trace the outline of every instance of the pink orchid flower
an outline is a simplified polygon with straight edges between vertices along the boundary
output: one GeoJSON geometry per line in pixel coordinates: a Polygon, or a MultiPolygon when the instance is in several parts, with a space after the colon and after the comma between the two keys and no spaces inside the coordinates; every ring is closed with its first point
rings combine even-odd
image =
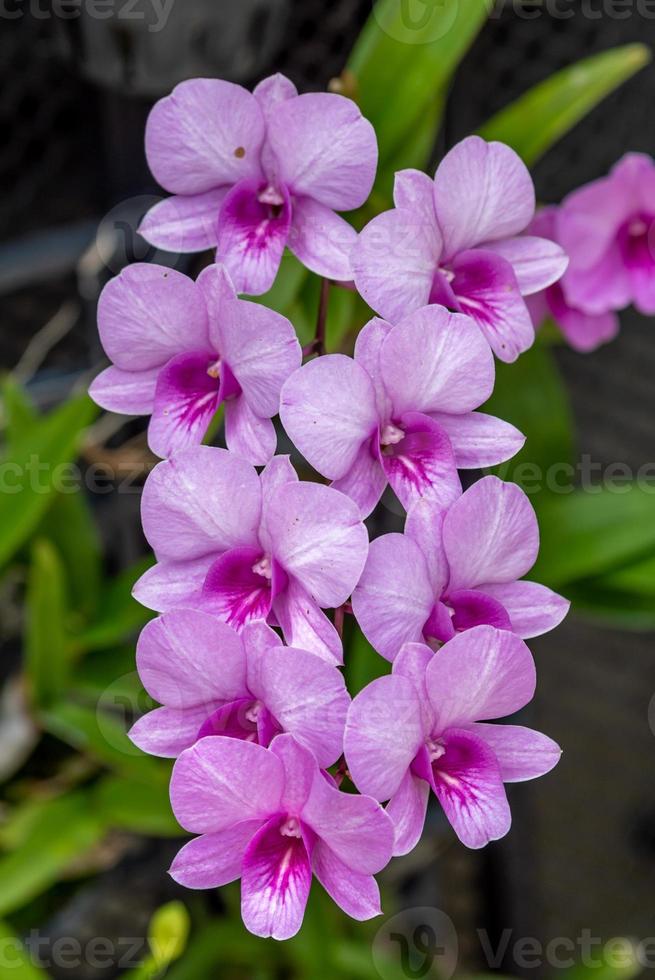
{"type": "Polygon", "coordinates": [[[354,280],[360,293],[379,315],[392,322],[429,303],[437,303],[473,317],[499,360],[513,361],[534,342],[534,328],[522,297],[546,288],[562,275],[568,261],[561,247],[546,239],[522,235],[535,213],[535,192],[530,174],[518,155],[506,145],[471,136],[456,145],[441,161],[433,180],[416,169],[397,172],[394,191],[395,208],[374,218],[362,231],[352,253],[354,280]]]}
{"type": "Polygon", "coordinates": [[[152,264],[133,264],[108,283],[100,296],[97,321],[103,346],[113,365],[102,372],[90,386],[91,397],[104,408],[124,414],[151,414],[148,432],[149,447],[162,458],[201,442],[219,405],[224,402],[227,447],[257,465],[265,465],[275,453],[276,437],[272,419],[278,412],[281,384],[300,364],[303,356],[292,324],[284,317],[262,305],[238,299],[226,271],[217,265],[204,270],[196,282],[172,269],[152,264]]]}
{"type": "Polygon", "coordinates": [[[312,752],[322,767],[333,765],[342,753],[345,718],[350,701],[341,672],[311,652],[285,647],[277,634],[262,622],[248,623],[240,635],[213,616],[199,610],[175,609],[148,623],[142,632],[137,645],[137,668],[145,690],[163,706],[143,715],[130,730],[130,739],[143,750],[156,756],[175,757],[202,737],[219,734],[267,745],[281,732],[289,732],[312,752]]]}
{"type": "Polygon", "coordinates": [[[313,652],[332,663],[342,661],[342,641],[321,608],[337,608],[348,599],[361,574],[368,550],[368,536],[355,504],[345,495],[329,487],[300,481],[287,457],[275,457],[260,476],[251,464],[222,449],[203,446],[182,452],[156,466],[147,479],[142,496],[142,525],[158,562],[135,584],[134,596],[145,606],[163,612],[179,606],[205,609],[238,630],[253,619],[280,626],[288,645],[313,652]]]}
{"type": "Polygon", "coordinates": [[[569,270],[562,286],[567,303],[590,314],[604,314],[611,310],[619,310],[632,303],[642,313],[649,315],[655,313],[655,164],[650,156],[629,152],[615,165],[608,176],[592,182],[570,194],[563,202],[557,216],[557,237],[570,256],[569,270]]]}
{"type": "Polygon", "coordinates": [[[494,363],[491,351],[472,319],[435,305],[422,308],[393,326],[375,318],[358,335],[354,360],[339,354],[324,356],[308,362],[288,379],[282,389],[280,416],[286,431],[305,458],[318,472],[334,481],[332,485],[355,499],[364,518],[374,509],[388,481],[406,510],[423,495],[446,507],[462,493],[457,468],[474,468],[496,464],[513,456],[522,446],[525,438],[512,426],[494,417],[473,411],[490,397],[494,382],[494,363]]]}
{"type": "Polygon", "coordinates": [[[375,680],[355,697],[349,710],[345,739],[345,753],[350,773],[359,790],[381,801],[390,800],[386,811],[396,826],[395,854],[405,854],[412,850],[422,834],[430,788],[434,792],[459,839],[469,848],[479,848],[507,834],[512,820],[503,783],[528,780],[544,774],[555,766],[562,752],[548,736],[521,726],[486,724],[523,708],[533,697],[536,681],[535,665],[526,644],[514,634],[481,625],[449,641],[436,655],[423,644],[407,643],[394,662],[392,674],[375,680]]]}
{"type": "Polygon", "coordinates": [[[169,871],[176,881],[190,888],[214,888],[241,878],[241,908],[244,924],[255,935],[283,940],[293,937],[301,927],[313,873],[336,903],[352,918],[363,921],[381,913],[379,891],[373,876],[390,861],[394,835],[392,822],[374,799],[340,792],[323,774],[312,754],[286,733],[275,738],[268,749],[257,744],[218,736],[204,738],[182,754],[175,764],[171,784],[171,800],[175,816],[186,830],[201,835],[182,847],[169,871]]]}
{"type": "MultiPolygon", "coordinates": [[[[617,315],[610,310],[596,313],[587,313],[567,303],[564,285],[569,274],[568,270],[560,281],[555,283],[543,291],[528,297],[526,301],[536,330],[550,317],[560,329],[565,339],[572,348],[580,352],[589,352],[612,339],[618,334],[620,325],[617,315]]],[[[539,210],[527,233],[557,241],[557,216],[559,209],[553,205],[539,210]]]]}
{"type": "Polygon", "coordinates": [[[368,561],[352,597],[353,610],[363,632],[376,650],[388,660],[393,660],[404,643],[418,641],[441,645],[456,634],[483,623],[515,633],[524,638],[536,636],[556,627],[568,612],[569,602],[538,582],[516,581],[528,572],[538,556],[539,534],[535,513],[525,493],[517,486],[489,475],[475,483],[445,511],[424,497],[409,511],[404,534],[383,534],[370,544],[368,561]]]}
{"type": "Polygon", "coordinates": [[[338,280],[352,279],[349,255],[357,233],[336,211],[350,211],[364,204],[372,188],[377,165],[377,143],[374,130],[353,101],[337,94],[313,93],[299,95],[291,81],[279,73],[262,81],[252,94],[240,86],[218,79],[196,79],[183,82],[152,108],[146,127],[146,154],[151,171],[160,184],[174,195],[149,211],[138,230],[149,243],[176,252],[193,252],[216,247],[218,260],[226,265],[239,292],[262,294],[272,286],[286,245],[307,268],[319,275],[338,280]]]}

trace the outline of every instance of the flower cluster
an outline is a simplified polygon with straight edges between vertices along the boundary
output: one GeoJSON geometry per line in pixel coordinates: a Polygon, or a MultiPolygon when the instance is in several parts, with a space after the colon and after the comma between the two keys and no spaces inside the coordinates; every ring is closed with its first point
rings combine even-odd
{"type": "Polygon", "coordinates": [[[548,316],[555,321],[572,347],[580,351],[588,351],[613,338],[619,331],[618,312],[632,303],[639,312],[649,315],[655,314],[655,165],[649,156],[630,152],[616,164],[608,176],[595,181],[571,193],[558,208],[548,207],[539,212],[531,226],[531,232],[561,244],[569,256],[569,266],[562,279],[531,299],[530,308],[536,327],[548,316]]]}
{"type": "Polygon", "coordinates": [[[359,235],[336,212],[361,206],[370,192],[378,159],[374,132],[352,101],[336,95],[298,95],[286,77],[263,80],[254,93],[220,80],[186,81],[153,107],[145,143],[152,172],[173,195],[146,215],[141,231],[149,241],[176,251],[216,249],[216,258],[195,281],[169,268],[133,264],[106,286],[99,303],[99,334],[112,364],[92,383],[93,398],[112,411],[149,415],[148,444],[162,458],[145,483],[141,522],[156,559],[134,588],[137,599],[160,615],[144,627],[136,659],[143,686],[160,706],[136,721],[130,738],[147,753],[175,759],[170,797],[178,822],[195,837],[177,855],[170,874],[190,888],[212,888],[241,878],[243,922],[256,935],[286,939],[300,929],[313,875],[347,914],[365,920],[381,912],[376,873],[419,841],[431,788],[461,842],[475,849],[507,833],[511,821],[504,783],[541,776],[556,764],[560,750],[549,738],[522,725],[490,723],[523,709],[535,691],[535,664],[524,639],[552,630],[568,612],[567,600],[524,577],[538,556],[538,528],[530,502],[519,488],[488,475],[463,491],[459,473],[505,462],[521,448],[524,438],[511,424],[479,410],[493,392],[496,355],[509,362],[532,344],[534,332],[524,297],[554,288],[568,261],[549,228],[534,229],[534,188],[526,168],[510,147],[469,137],[445,156],[433,180],[414,170],[397,174],[394,209],[373,219],[359,235]],[[360,331],[352,357],[338,353],[304,359],[291,322],[238,294],[266,292],[273,282],[285,245],[313,272],[359,290],[378,314],[360,331]],[[343,675],[342,620],[350,613],[380,656],[393,664],[388,673],[356,692],[348,692],[343,675]],[[389,485],[407,514],[403,533],[385,533],[370,542],[365,522],[389,485]],[[288,455],[277,455],[276,415],[300,454],[329,484],[301,480],[288,455]],[[226,449],[202,444],[219,406],[224,406],[226,449]]]}

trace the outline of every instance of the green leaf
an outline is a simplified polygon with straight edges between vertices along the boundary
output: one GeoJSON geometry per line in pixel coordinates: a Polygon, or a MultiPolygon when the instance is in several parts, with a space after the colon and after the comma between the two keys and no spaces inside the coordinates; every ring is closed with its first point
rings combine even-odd
{"type": "Polygon", "coordinates": [[[387,160],[379,166],[372,195],[364,210],[369,217],[393,206],[393,190],[395,173],[400,170],[409,168],[425,170],[429,164],[435,145],[437,134],[445,100],[444,94],[439,94],[427,104],[423,113],[412,130],[387,160]]]}
{"type": "Polygon", "coordinates": [[[55,549],[49,541],[40,538],[34,542],[27,589],[24,644],[25,666],[31,696],[34,703],[42,707],[50,704],[64,692],[68,677],[70,662],[70,644],[66,628],[66,586],[62,563],[55,549]]]}
{"type": "Polygon", "coordinates": [[[455,69],[487,18],[489,7],[488,0],[450,0],[428,5],[419,0],[378,0],[351,54],[347,67],[356,77],[358,85],[358,102],[363,113],[373,124],[377,133],[381,165],[390,159],[413,135],[428,108],[434,106],[434,101],[445,89],[455,69]]]}
{"type": "Polygon", "coordinates": [[[353,697],[373,680],[389,672],[389,663],[375,651],[357,625],[349,624],[350,636],[346,635],[344,663],[348,689],[353,697]]]}
{"type": "Polygon", "coordinates": [[[538,512],[541,536],[541,548],[539,558],[529,576],[556,588],[587,578],[598,576],[652,555],[655,550],[655,494],[636,483],[623,486],[621,493],[602,488],[594,488],[593,492],[581,490],[562,495],[553,495],[540,501],[538,512]]]}
{"type": "Polygon", "coordinates": [[[651,56],[650,50],[643,44],[631,44],[598,53],[558,72],[531,89],[488,121],[479,131],[485,139],[502,141],[514,148],[528,166],[533,165],[545,152],[603,99],[648,63],[651,56]]]}
{"type": "Polygon", "coordinates": [[[602,625],[617,629],[637,631],[655,631],[655,596],[647,596],[621,591],[613,587],[610,576],[573,583],[566,586],[566,594],[575,612],[584,618],[590,619],[602,625]]]}
{"type": "Polygon", "coordinates": [[[91,616],[99,603],[102,577],[102,552],[98,533],[88,500],[82,489],[74,493],[59,493],[53,496],[52,503],[38,528],[38,533],[49,539],[55,545],[64,564],[69,593],[69,603],[71,611],[79,621],[91,616]]]}
{"type": "Polygon", "coordinates": [[[95,846],[103,837],[106,827],[91,805],[89,795],[84,792],[78,792],[44,803],[38,819],[34,821],[28,840],[12,852],[0,858],[0,915],[4,916],[21,907],[58,881],[67,867],[95,846]]]}
{"type": "Polygon", "coordinates": [[[171,810],[168,787],[165,783],[153,786],[151,782],[145,782],[135,779],[116,776],[107,776],[96,787],[96,805],[109,826],[149,836],[164,837],[181,837],[186,833],[179,826],[171,810]]]}
{"type": "MultiPolygon", "coordinates": [[[[99,708],[95,711],[83,706],[69,702],[60,702],[40,715],[41,721],[48,732],[80,751],[86,753],[99,762],[118,772],[155,785],[166,784],[170,773],[170,764],[145,755],[131,742],[126,733],[127,723],[99,708]]],[[[120,705],[128,711],[132,709],[132,704],[120,705]]]]}
{"type": "Polygon", "coordinates": [[[560,970],[554,975],[560,980],[632,980],[643,972],[644,968],[638,945],[631,939],[617,937],[607,941],[600,951],[598,956],[594,955],[593,962],[586,964],[580,964],[564,971],[560,970]]]}
{"type": "Polygon", "coordinates": [[[48,974],[35,965],[29,952],[15,935],[7,923],[0,921],[0,980],[47,980],[48,974]]]}
{"type": "Polygon", "coordinates": [[[136,581],[153,563],[153,557],[148,557],[139,561],[112,580],[103,590],[101,613],[92,625],[75,638],[76,645],[85,652],[94,650],[105,649],[121,643],[141,628],[154,614],[139,604],[132,596],[132,590],[136,581]]]}
{"type": "Polygon", "coordinates": [[[172,901],[161,907],[156,911],[151,920],[149,929],[148,940],[156,966],[160,970],[164,969],[172,962],[180,957],[186,948],[190,927],[190,918],[186,908],[180,901],[172,901]]]}
{"type": "Polygon", "coordinates": [[[99,410],[86,395],[72,399],[42,419],[34,429],[30,428],[0,463],[0,525],[2,532],[0,539],[0,566],[4,564],[28,538],[44,514],[59,483],[71,475],[65,473],[65,466],[75,458],[82,433],[99,410]]]}
{"type": "Polygon", "coordinates": [[[534,346],[511,365],[496,361],[496,382],[493,395],[483,407],[483,411],[496,416],[516,426],[526,437],[525,446],[514,458],[492,470],[503,479],[516,482],[531,496],[552,488],[557,490],[562,478],[562,467],[572,475],[573,443],[573,422],[567,392],[552,353],[546,347],[534,346]]]}
{"type": "Polygon", "coordinates": [[[39,419],[38,413],[24,388],[9,374],[3,381],[0,389],[2,397],[2,404],[6,426],[6,452],[10,456],[19,445],[20,441],[39,419]]]}
{"type": "Polygon", "coordinates": [[[285,250],[273,287],[265,295],[249,297],[249,301],[262,304],[291,319],[290,313],[303,287],[310,277],[310,273],[291,252],[285,250]]]}

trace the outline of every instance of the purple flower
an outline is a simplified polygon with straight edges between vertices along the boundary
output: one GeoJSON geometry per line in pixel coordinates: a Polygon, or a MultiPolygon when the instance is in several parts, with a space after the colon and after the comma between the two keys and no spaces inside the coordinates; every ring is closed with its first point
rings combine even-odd
{"type": "Polygon", "coordinates": [[[359,578],[368,552],[368,536],[355,504],[345,495],[329,487],[299,481],[287,457],[275,457],[260,475],[249,463],[220,448],[200,446],[158,464],[147,479],[142,496],[142,525],[158,562],[136,583],[134,595],[144,606],[163,612],[176,606],[201,607],[239,630],[252,619],[280,626],[288,644],[318,654],[331,663],[342,661],[340,636],[320,608],[336,608],[346,601],[359,578]]]}
{"type": "Polygon", "coordinates": [[[282,390],[280,415],[287,433],[311,465],[357,502],[364,518],[374,509],[388,481],[407,510],[419,498],[427,494],[443,506],[451,503],[462,493],[456,467],[473,468],[496,464],[516,454],[525,440],[514,427],[494,417],[474,412],[492,393],[494,381],[494,361],[489,347],[470,317],[450,313],[440,306],[427,306],[403,319],[394,327],[382,320],[372,320],[358,335],[354,360],[339,354],[325,356],[308,362],[288,379],[282,390]]]}
{"type": "Polygon", "coordinates": [[[535,332],[522,296],[537,292],[559,279],[568,260],[560,247],[547,240],[521,234],[533,218],[536,201],[530,174],[518,155],[506,145],[472,136],[457,144],[443,159],[433,181],[420,171],[408,170],[397,172],[394,193],[395,209],[375,217],[361,233],[351,256],[357,289],[376,312],[392,322],[429,303],[437,303],[474,318],[496,355],[503,361],[512,361],[532,344],[535,332]]]}
{"type": "Polygon", "coordinates": [[[228,275],[219,265],[204,269],[197,282],[170,268],[147,264],[133,264],[107,284],[98,302],[98,325],[103,346],[113,365],[101,373],[91,385],[90,394],[98,404],[112,411],[130,414],[152,414],[147,435],[151,450],[162,457],[200,443],[219,404],[224,403],[227,447],[255,464],[264,465],[275,453],[276,437],[271,418],[278,413],[281,384],[301,364],[301,350],[291,323],[284,317],[259,304],[238,299],[228,275]]]}
{"type": "Polygon", "coordinates": [[[517,580],[531,568],[538,554],[539,536],[535,514],[525,493],[517,486],[489,476],[477,481],[445,511],[427,497],[417,502],[408,514],[404,534],[391,533],[372,541],[366,566],[352,597],[353,611],[366,637],[380,654],[392,662],[404,643],[416,640],[439,645],[451,639],[455,634],[483,623],[529,638],[556,627],[568,611],[569,602],[539,583],[517,580]]]}
{"type": "Polygon", "coordinates": [[[590,314],[601,314],[624,308],[632,302],[639,311],[645,314],[655,314],[655,165],[649,156],[630,152],[617,163],[608,176],[592,182],[570,194],[562,204],[557,217],[557,236],[570,257],[569,271],[562,285],[567,303],[590,314]]]}
{"type": "Polygon", "coordinates": [[[336,903],[350,916],[361,921],[380,914],[379,890],[373,876],[390,861],[394,835],[392,822],[374,799],[340,792],[322,772],[311,753],[287,734],[276,737],[269,748],[220,736],[204,738],[182,754],[175,764],[171,785],[171,799],[176,818],[186,830],[200,835],[185,845],[174,860],[170,873],[176,881],[190,888],[214,888],[241,878],[241,907],[244,924],[254,934],[281,940],[294,936],[301,927],[313,873],[336,903]]]}
{"type": "Polygon", "coordinates": [[[394,663],[392,674],[375,680],[354,699],[348,714],[344,748],[350,773],[359,790],[381,801],[390,800],[387,810],[396,827],[395,855],[408,853],[420,839],[431,787],[458,837],[467,847],[478,848],[507,834],[512,820],[503,783],[532,779],[553,769],[560,756],[560,748],[546,735],[521,726],[484,723],[513,713],[527,704],[534,694],[536,679],[533,659],[525,643],[513,634],[483,625],[450,640],[436,655],[424,644],[405,644],[394,663]]]}
{"type": "Polygon", "coordinates": [[[173,758],[207,735],[224,735],[268,745],[275,736],[286,731],[312,751],[321,767],[334,764],[343,751],[343,734],[349,699],[341,672],[312,653],[283,646],[277,634],[262,622],[248,623],[240,634],[204,611],[176,609],[150,622],[141,633],[137,648],[137,666],[141,680],[148,693],[163,705],[140,718],[130,731],[131,740],[147,753],[173,758]]]}
{"type": "MultiPolygon", "coordinates": [[[[588,313],[569,304],[566,299],[563,287],[569,275],[568,270],[561,281],[553,284],[543,291],[528,297],[526,301],[536,330],[549,317],[558,325],[564,337],[571,347],[580,352],[587,352],[612,339],[619,331],[619,320],[614,312],[588,313]]],[[[527,232],[536,235],[557,241],[557,218],[558,208],[552,206],[540,209],[527,232]]]]}
{"type": "Polygon", "coordinates": [[[138,231],[151,243],[174,252],[193,252],[216,247],[218,260],[226,265],[239,292],[262,294],[272,287],[286,244],[306,267],[319,275],[342,281],[352,279],[349,254],[357,234],[350,225],[334,212],[352,210],[362,205],[371,191],[377,165],[376,133],[353,101],[339,95],[320,93],[298,95],[294,85],[280,73],[263,80],[252,94],[237,85],[213,78],[184,81],[152,108],[146,128],[146,154],[153,176],[174,196],[150,209],[138,231]]]}

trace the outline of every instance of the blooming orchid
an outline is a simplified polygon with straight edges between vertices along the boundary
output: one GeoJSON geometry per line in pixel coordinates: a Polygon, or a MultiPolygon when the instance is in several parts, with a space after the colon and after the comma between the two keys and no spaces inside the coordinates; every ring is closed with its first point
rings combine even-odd
{"type": "Polygon", "coordinates": [[[405,854],[416,845],[423,829],[430,788],[434,792],[458,837],[467,847],[478,848],[507,834],[512,820],[503,783],[532,779],[554,768],[561,754],[558,745],[545,735],[522,726],[486,724],[522,709],[533,697],[536,681],[534,661],[525,643],[515,635],[489,626],[479,626],[450,640],[436,655],[424,644],[406,643],[394,662],[392,674],[375,680],[356,696],[349,711],[345,739],[346,760],[358,790],[388,803],[387,811],[396,826],[395,854],[405,854]]]}
{"type": "Polygon", "coordinates": [[[142,683],[149,694],[163,705],[141,717],[131,729],[130,738],[143,750],[157,756],[175,757],[203,736],[223,735],[255,742],[267,747],[275,736],[287,730],[313,753],[321,767],[334,764],[342,752],[345,718],[350,701],[341,672],[313,654],[284,646],[278,635],[262,622],[247,623],[240,635],[213,616],[198,610],[176,609],[148,623],[141,634],[137,648],[137,666],[142,683]]]}
{"type": "Polygon", "coordinates": [[[536,517],[525,493],[517,486],[488,475],[474,484],[445,511],[426,497],[415,504],[408,514],[404,534],[393,533],[380,536],[371,543],[367,562],[351,601],[357,621],[373,647],[388,660],[394,660],[404,642],[420,641],[438,645],[449,641],[458,633],[483,623],[530,638],[554,628],[565,616],[570,603],[546,587],[530,581],[518,581],[533,565],[538,554],[539,536],[536,517]]]}
{"type": "Polygon", "coordinates": [[[631,303],[643,314],[655,314],[655,164],[650,156],[629,152],[615,165],[608,176],[592,182],[570,194],[563,202],[557,216],[557,235],[570,257],[570,266],[562,286],[567,303],[589,314],[597,315],[624,308],[631,303]]]}
{"type": "MultiPolygon", "coordinates": [[[[602,312],[587,313],[568,303],[565,295],[564,284],[567,278],[568,271],[562,279],[541,292],[528,297],[526,301],[536,330],[549,316],[554,321],[571,347],[580,352],[587,352],[614,338],[620,329],[617,314],[608,309],[602,312]]],[[[553,240],[557,240],[557,220],[558,208],[551,206],[540,209],[528,230],[529,233],[553,240]]]]}
{"type": "Polygon", "coordinates": [[[395,327],[375,318],[358,334],[354,360],[338,353],[311,360],[290,377],[282,389],[280,417],[289,436],[311,465],[357,502],[364,518],[374,509],[388,481],[405,508],[426,494],[444,506],[454,502],[462,491],[456,467],[473,468],[496,464],[516,454],[525,440],[513,426],[491,416],[474,412],[492,393],[494,380],[493,355],[471,318],[430,305],[402,319],[395,327]]]}
{"type": "Polygon", "coordinates": [[[258,466],[268,462],[276,450],[276,434],[271,418],[278,413],[280,388],[284,380],[301,364],[301,350],[292,325],[286,318],[261,305],[238,299],[226,271],[216,265],[203,271],[196,282],[174,270],[157,265],[134,264],[108,283],[99,299],[98,322],[103,347],[114,364],[102,372],[90,386],[90,394],[98,404],[113,411],[131,414],[152,414],[147,435],[151,450],[162,458],[201,442],[220,403],[225,405],[225,427],[227,447],[258,466]]]}
{"type": "Polygon", "coordinates": [[[159,463],[147,478],[142,497],[142,521],[145,534],[159,562],[138,581],[134,594],[142,604],[161,612],[180,605],[205,609],[239,630],[250,620],[261,620],[280,626],[289,645],[313,652],[333,663],[342,661],[342,644],[336,630],[320,608],[336,608],[348,599],[362,572],[368,549],[368,536],[356,506],[347,496],[331,488],[299,481],[287,457],[276,457],[260,475],[249,463],[220,448],[202,446],[176,454],[172,459],[159,463]]]}
{"type": "Polygon", "coordinates": [[[273,284],[286,245],[310,271],[340,281],[352,279],[349,254],[357,234],[336,212],[353,210],[364,203],[373,185],[377,163],[377,142],[374,130],[353,101],[337,94],[319,93],[298,94],[292,82],[279,73],[262,81],[252,94],[240,86],[218,79],[185,80],[151,109],[146,128],[146,154],[151,171],[160,184],[174,195],[149,210],[138,231],[149,243],[176,252],[192,252],[217,248],[217,259],[227,267],[239,292],[262,294],[273,284]]]}
{"type": "Polygon", "coordinates": [[[506,145],[471,136],[456,145],[440,162],[433,180],[415,169],[397,172],[394,190],[395,209],[380,214],[362,230],[352,255],[354,278],[358,291],[379,315],[392,322],[429,303],[437,303],[473,317],[496,355],[503,361],[513,361],[534,342],[534,327],[522,297],[540,291],[559,279],[567,266],[567,257],[560,246],[546,239],[522,234],[534,216],[535,196],[531,175],[517,154],[506,145]]]}
{"type": "Polygon", "coordinates": [[[268,749],[254,743],[218,736],[204,738],[182,754],[175,764],[171,785],[171,801],[177,819],[186,830],[200,835],[185,845],[174,860],[170,873],[176,881],[192,888],[213,888],[241,878],[241,906],[244,923],[253,934],[282,940],[294,936],[301,926],[313,873],[336,903],[353,918],[364,921],[380,913],[379,891],[373,875],[384,867],[391,857],[394,835],[392,822],[374,799],[340,792],[321,771],[313,755],[286,733],[275,738],[268,749]]]}

